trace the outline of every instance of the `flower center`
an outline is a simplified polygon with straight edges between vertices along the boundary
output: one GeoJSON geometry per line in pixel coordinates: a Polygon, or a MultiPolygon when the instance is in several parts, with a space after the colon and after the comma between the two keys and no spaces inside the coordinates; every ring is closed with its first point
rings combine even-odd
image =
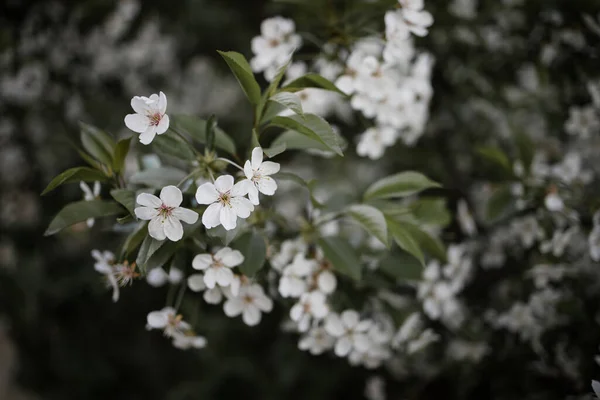
{"type": "Polygon", "coordinates": [[[155,113],[150,115],[148,115],[148,117],[150,120],[150,125],[153,126],[158,126],[162,118],[162,116],[159,112],[155,113]]]}
{"type": "Polygon", "coordinates": [[[231,197],[231,196],[228,191],[225,193],[221,193],[219,200],[223,205],[230,205],[231,197]]]}
{"type": "Polygon", "coordinates": [[[120,286],[124,286],[132,283],[133,279],[137,278],[141,275],[135,271],[136,267],[136,263],[129,264],[126,260],[121,265],[117,267],[116,277],[118,282],[119,282],[120,286]]]}
{"type": "Polygon", "coordinates": [[[163,204],[158,208],[159,214],[159,215],[163,217],[163,219],[167,218],[167,217],[171,216],[174,207],[168,207],[167,205],[163,204]]]}
{"type": "Polygon", "coordinates": [[[275,47],[279,46],[280,42],[276,39],[271,39],[269,42],[269,46],[271,47],[275,47]]]}
{"type": "Polygon", "coordinates": [[[253,297],[249,295],[245,295],[243,298],[244,303],[248,304],[252,304],[253,302],[253,297]]]}

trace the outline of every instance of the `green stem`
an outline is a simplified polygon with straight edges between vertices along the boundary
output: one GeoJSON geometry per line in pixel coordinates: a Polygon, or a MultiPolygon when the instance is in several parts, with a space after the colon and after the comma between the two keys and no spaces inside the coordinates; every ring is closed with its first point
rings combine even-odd
{"type": "Polygon", "coordinates": [[[184,280],[180,286],[180,289],[178,294],[176,303],[174,306],[175,310],[177,311],[179,308],[183,299],[187,286],[184,280]]]}
{"type": "Polygon", "coordinates": [[[192,150],[196,155],[197,156],[202,156],[202,154],[194,147],[193,143],[188,140],[187,137],[178,131],[171,127],[169,127],[169,129],[187,143],[192,150]]]}
{"type": "Polygon", "coordinates": [[[216,159],[222,161],[223,161],[228,163],[234,166],[242,171],[244,171],[244,170],[241,166],[234,162],[230,160],[225,158],[220,157],[216,159]]]}

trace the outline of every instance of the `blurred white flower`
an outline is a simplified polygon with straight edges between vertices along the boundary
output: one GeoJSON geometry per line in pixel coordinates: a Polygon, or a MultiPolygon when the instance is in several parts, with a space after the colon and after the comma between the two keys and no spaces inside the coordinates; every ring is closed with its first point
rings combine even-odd
{"type": "Polygon", "coordinates": [[[230,286],[234,280],[234,275],[231,268],[238,266],[244,261],[244,257],[240,251],[232,249],[228,247],[224,247],[214,254],[199,254],[195,256],[192,262],[193,269],[204,271],[203,280],[205,284],[209,289],[213,289],[217,283],[221,287],[230,286]]]}
{"type": "Polygon", "coordinates": [[[369,349],[370,343],[367,333],[372,324],[372,320],[360,320],[359,314],[353,310],[346,310],[339,315],[334,313],[329,315],[325,321],[325,328],[328,333],[336,338],[336,342],[334,350],[335,354],[340,357],[346,357],[353,349],[363,353],[369,349]]]}
{"type": "Polygon", "coordinates": [[[395,143],[397,136],[396,130],[390,127],[373,127],[368,129],[361,135],[356,151],[358,155],[368,157],[374,160],[382,157],[386,148],[393,145],[395,143]]]}
{"type": "Polygon", "coordinates": [[[209,205],[202,216],[202,221],[205,227],[208,229],[221,225],[227,230],[233,230],[237,225],[237,218],[248,218],[254,209],[254,205],[248,199],[244,197],[248,192],[248,186],[245,180],[234,184],[234,178],[230,175],[224,175],[217,178],[214,183],[206,183],[198,187],[195,197],[199,204],[209,205]]]}
{"type": "Polygon", "coordinates": [[[332,348],[335,342],[335,338],[328,333],[324,327],[313,327],[305,334],[301,337],[298,343],[299,350],[308,351],[314,355],[318,355],[332,348]]]}
{"type": "Polygon", "coordinates": [[[309,329],[312,319],[319,320],[325,318],[329,312],[329,308],[326,302],[326,298],[324,294],[318,291],[314,291],[307,293],[303,293],[300,297],[299,301],[290,309],[290,318],[298,324],[298,330],[301,332],[305,332],[309,329]]]}
{"type": "Polygon", "coordinates": [[[183,227],[180,221],[190,224],[196,223],[198,219],[198,214],[192,210],[180,207],[183,199],[181,190],[175,186],[170,185],[163,188],[160,194],[160,198],[148,193],[142,193],[137,198],[137,203],[142,207],[138,207],[134,210],[137,217],[143,220],[150,220],[148,229],[150,236],[157,240],[161,241],[167,238],[172,241],[179,241],[183,236],[183,227]]]}
{"type": "Polygon", "coordinates": [[[246,161],[244,165],[244,171],[245,175],[248,180],[248,196],[253,205],[259,205],[259,192],[269,196],[273,195],[277,189],[277,185],[274,179],[269,176],[278,172],[280,168],[280,164],[269,161],[263,161],[263,150],[259,147],[255,147],[252,152],[251,161],[246,161]]]}
{"type": "Polygon", "coordinates": [[[303,253],[298,253],[294,258],[292,263],[283,269],[283,272],[279,282],[279,293],[284,297],[299,297],[307,291],[308,285],[307,280],[309,276],[316,268],[316,261],[312,259],[306,259],[303,253]]]}
{"type": "MultiPolygon", "coordinates": [[[[93,185],[93,191],[85,182],[81,181],[80,183],[80,187],[83,192],[85,201],[90,201],[94,200],[99,199],[100,195],[101,187],[100,182],[95,181],[93,185]]],[[[95,221],[94,218],[87,218],[86,223],[89,228],[93,227],[95,221]]]]}
{"type": "Polygon", "coordinates": [[[136,114],[128,114],[124,120],[127,127],[133,131],[140,134],[139,138],[141,143],[146,145],[152,142],[155,136],[165,133],[169,127],[169,118],[166,114],[167,103],[167,99],[164,93],[160,91],[160,95],[153,94],[149,97],[139,96],[132,97],[131,106],[136,114]]]}
{"type": "Polygon", "coordinates": [[[242,318],[245,324],[252,326],[256,325],[261,321],[261,312],[271,312],[273,305],[272,300],[265,294],[263,288],[257,284],[250,284],[241,287],[237,296],[230,296],[224,305],[224,312],[229,317],[234,317],[242,314],[242,318]]]}
{"type": "Polygon", "coordinates": [[[163,330],[164,335],[168,337],[173,337],[177,335],[184,335],[191,330],[191,325],[183,320],[181,315],[176,315],[175,309],[171,307],[166,307],[161,310],[150,312],[147,316],[147,323],[149,328],[163,330]]]}

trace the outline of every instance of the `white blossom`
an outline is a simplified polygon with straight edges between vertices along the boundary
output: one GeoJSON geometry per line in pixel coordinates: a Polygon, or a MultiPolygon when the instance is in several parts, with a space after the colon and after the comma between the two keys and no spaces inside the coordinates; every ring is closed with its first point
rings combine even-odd
{"type": "Polygon", "coordinates": [[[208,229],[221,225],[227,230],[235,229],[237,225],[237,218],[248,218],[254,209],[254,205],[247,198],[243,197],[247,194],[249,185],[244,181],[239,182],[234,185],[234,178],[230,175],[224,175],[217,178],[214,183],[206,183],[198,187],[195,198],[199,204],[209,205],[202,216],[202,221],[205,227],[208,229]]]}
{"type": "Polygon", "coordinates": [[[139,138],[141,143],[146,145],[152,142],[155,136],[165,133],[169,127],[169,118],[166,114],[167,103],[167,99],[164,93],[160,91],[160,95],[153,94],[149,97],[139,96],[132,97],[131,106],[136,114],[128,114],[125,118],[125,123],[128,128],[135,132],[140,134],[139,138]]]}
{"type": "Polygon", "coordinates": [[[316,268],[316,261],[312,259],[306,259],[303,253],[298,253],[294,258],[292,263],[283,269],[283,273],[279,283],[279,293],[284,297],[298,297],[307,291],[308,285],[307,280],[309,276],[316,268]]]}
{"type": "Polygon", "coordinates": [[[179,241],[183,236],[183,227],[180,221],[190,224],[196,223],[198,219],[198,213],[180,206],[183,200],[181,189],[171,185],[163,188],[160,194],[160,198],[148,193],[142,193],[137,198],[137,203],[142,207],[138,207],[134,210],[137,217],[143,220],[150,220],[148,227],[149,235],[157,240],[161,241],[167,238],[172,241],[179,241]]]}
{"type": "Polygon", "coordinates": [[[554,212],[561,211],[564,209],[564,203],[561,197],[556,192],[552,192],[545,196],[544,203],[547,209],[554,212]]]}
{"type": "MultiPolygon", "coordinates": [[[[95,181],[93,185],[93,191],[85,182],[81,181],[80,183],[80,187],[83,192],[85,201],[90,201],[94,200],[99,199],[100,196],[101,186],[99,181],[95,181]]],[[[87,218],[86,223],[89,228],[93,227],[95,221],[94,218],[87,218]]]]}
{"type": "Polygon", "coordinates": [[[259,205],[259,192],[269,196],[273,195],[277,189],[277,185],[274,179],[269,176],[278,172],[280,168],[280,164],[269,161],[263,161],[263,150],[259,147],[253,148],[251,161],[247,161],[244,165],[244,171],[245,175],[248,180],[248,196],[253,205],[259,205]]]}
{"type": "Polygon", "coordinates": [[[298,324],[298,328],[300,332],[305,332],[309,329],[312,319],[319,320],[325,318],[329,312],[329,308],[326,302],[326,298],[324,294],[318,291],[313,291],[301,294],[299,301],[290,309],[290,318],[298,324]]]}
{"type": "Polygon", "coordinates": [[[263,288],[257,284],[250,284],[241,287],[237,296],[230,296],[224,305],[224,312],[229,317],[234,317],[242,314],[242,318],[245,324],[252,326],[256,325],[261,321],[261,312],[271,312],[273,305],[272,300],[265,294],[263,288]]]}
{"type": "Polygon", "coordinates": [[[336,340],[333,336],[328,333],[324,327],[313,327],[306,333],[301,337],[298,343],[299,350],[308,351],[314,355],[318,355],[332,348],[336,340]]]}
{"type": "Polygon", "coordinates": [[[213,289],[217,284],[222,287],[230,286],[234,280],[234,275],[231,268],[238,266],[244,261],[244,256],[237,250],[233,250],[229,247],[225,247],[213,254],[199,254],[195,256],[192,262],[193,269],[204,271],[203,279],[205,284],[209,289],[213,289]]]}
{"type": "Polygon", "coordinates": [[[366,156],[373,160],[381,158],[383,155],[386,147],[392,146],[395,142],[397,137],[397,133],[393,128],[387,127],[373,127],[366,130],[361,136],[356,150],[358,155],[362,156],[366,156]]]}
{"type": "Polygon", "coordinates": [[[181,315],[177,315],[175,309],[171,307],[166,307],[161,310],[150,312],[147,316],[147,323],[150,328],[163,330],[164,335],[168,337],[173,337],[177,335],[184,335],[191,330],[191,325],[183,320],[181,315]]]}
{"type": "Polygon", "coordinates": [[[369,348],[370,342],[367,333],[372,324],[372,320],[360,320],[359,314],[353,310],[347,310],[339,314],[329,314],[325,321],[325,328],[328,333],[336,338],[336,342],[334,350],[335,354],[340,357],[346,357],[353,349],[363,353],[369,348]]]}

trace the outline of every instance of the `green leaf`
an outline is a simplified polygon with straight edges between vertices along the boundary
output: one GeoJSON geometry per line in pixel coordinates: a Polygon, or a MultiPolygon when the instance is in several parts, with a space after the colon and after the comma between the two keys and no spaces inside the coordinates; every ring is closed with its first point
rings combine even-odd
{"type": "Polygon", "coordinates": [[[513,198],[509,185],[503,185],[495,189],[488,201],[487,206],[486,212],[487,216],[491,221],[501,216],[512,202],[513,198]]]}
{"type": "Polygon", "coordinates": [[[296,79],[284,86],[281,90],[293,92],[301,90],[307,88],[317,88],[326,90],[336,92],[346,97],[346,94],[336,87],[333,83],[322,76],[318,74],[312,73],[308,74],[303,76],[296,79]]]}
{"type": "Polygon", "coordinates": [[[387,247],[389,247],[387,224],[384,216],[382,212],[372,206],[360,204],[356,204],[347,208],[346,213],[362,226],[368,233],[374,236],[387,247]]]}
{"type": "Polygon", "coordinates": [[[111,196],[118,202],[125,207],[134,218],[136,219],[134,211],[136,202],[136,196],[134,191],[125,189],[114,189],[110,191],[111,196]]]}
{"type": "Polygon", "coordinates": [[[405,254],[391,254],[380,261],[379,268],[383,273],[395,279],[402,280],[421,280],[424,266],[415,258],[408,254],[404,253],[405,254]]]}
{"type": "Polygon", "coordinates": [[[446,249],[442,242],[438,238],[434,237],[416,225],[408,222],[401,222],[401,227],[411,235],[417,243],[424,251],[438,259],[445,262],[446,260],[446,249]]]}
{"type": "Polygon", "coordinates": [[[269,122],[283,111],[287,108],[286,107],[276,102],[268,101],[265,108],[264,113],[261,117],[259,123],[261,125],[269,122]]]}
{"type": "Polygon", "coordinates": [[[154,188],[161,189],[166,186],[171,185],[176,185],[187,175],[184,171],[171,167],[158,167],[137,172],[130,178],[130,182],[134,184],[147,185],[154,188]]]}
{"type": "Polygon", "coordinates": [[[453,218],[447,208],[445,199],[441,198],[420,198],[410,205],[410,209],[414,217],[420,222],[424,224],[435,225],[443,227],[447,226],[453,218]]]}
{"type": "Polygon", "coordinates": [[[164,135],[157,135],[152,143],[154,150],[160,155],[164,155],[168,157],[172,157],[175,159],[190,161],[195,159],[195,155],[188,143],[187,143],[177,135],[162,134],[164,135]]]}
{"type": "Polygon", "coordinates": [[[512,172],[511,162],[507,156],[503,151],[498,148],[494,147],[480,147],[475,150],[480,156],[491,163],[496,165],[507,171],[512,172]]]}
{"type": "Polygon", "coordinates": [[[296,183],[304,187],[308,190],[310,197],[311,202],[313,206],[318,208],[322,208],[325,206],[316,199],[313,194],[314,180],[309,182],[305,181],[304,179],[297,175],[289,172],[277,172],[277,179],[288,180],[296,183]]]}
{"type": "Polygon", "coordinates": [[[244,256],[244,262],[239,267],[240,270],[245,276],[252,277],[264,266],[266,258],[266,246],[264,238],[259,234],[252,232],[248,232],[238,238],[233,245],[233,247],[241,252],[244,256]]]}
{"type": "Polygon", "coordinates": [[[227,52],[217,51],[225,60],[237,79],[250,102],[254,105],[260,104],[261,96],[261,91],[248,62],[242,54],[231,51],[227,52]]]}
{"type": "Polygon", "coordinates": [[[388,218],[387,221],[389,230],[392,236],[399,247],[408,253],[412,255],[422,264],[424,264],[424,257],[421,249],[418,243],[418,239],[414,237],[410,230],[405,227],[404,223],[399,223],[388,218]]]}
{"type": "Polygon", "coordinates": [[[210,237],[219,239],[224,245],[228,245],[235,240],[244,228],[245,228],[246,224],[243,220],[239,220],[235,228],[231,230],[225,230],[222,225],[206,230],[207,235],[210,237]]]}
{"type": "Polygon", "coordinates": [[[304,117],[298,115],[286,116],[278,116],[272,119],[271,125],[293,130],[305,135],[325,145],[328,149],[333,151],[338,155],[343,156],[341,145],[343,143],[338,134],[334,132],[330,125],[322,118],[313,114],[305,114],[304,117]]]}
{"type": "Polygon", "coordinates": [[[80,135],[82,144],[85,150],[95,159],[108,166],[113,166],[113,155],[115,147],[114,140],[106,133],[90,125],[84,123],[80,123],[81,132],[80,135]]]}
{"type": "Polygon", "coordinates": [[[412,171],[406,171],[381,179],[370,186],[364,194],[365,201],[376,199],[380,199],[400,197],[404,197],[412,195],[429,188],[440,187],[440,185],[420,173],[412,171]]]}
{"type": "Polygon", "coordinates": [[[121,253],[123,257],[127,257],[134,251],[138,248],[147,235],[147,228],[148,222],[144,221],[138,225],[130,235],[126,238],[124,244],[123,242],[121,253]]]}
{"type": "Polygon", "coordinates": [[[206,135],[206,147],[208,151],[213,151],[215,146],[215,130],[217,126],[216,117],[213,113],[209,118],[206,123],[206,129],[205,127],[206,135]]]}
{"type": "Polygon", "coordinates": [[[268,156],[266,157],[272,158],[282,153],[286,150],[286,146],[285,143],[280,143],[276,145],[273,145],[269,148],[263,148],[263,152],[268,156]]]}
{"type": "MultiPolygon", "coordinates": [[[[206,144],[207,140],[206,133],[206,120],[194,116],[182,115],[170,115],[170,122],[171,126],[174,130],[188,135],[201,144],[206,144]]],[[[216,126],[215,131],[215,147],[219,148],[226,151],[231,154],[235,154],[236,150],[235,143],[223,130],[216,126]]]]}
{"type": "Polygon", "coordinates": [[[132,137],[123,139],[116,144],[113,156],[113,167],[114,171],[118,173],[123,171],[127,154],[128,154],[132,137]]]}
{"type": "Polygon", "coordinates": [[[318,240],[318,244],[322,249],[325,256],[332,264],[335,270],[357,281],[361,280],[362,272],[362,266],[357,255],[351,245],[343,239],[338,237],[326,237],[318,240]]]}
{"type": "Polygon", "coordinates": [[[169,240],[158,241],[147,234],[142,243],[136,259],[136,264],[141,268],[145,268],[148,260],[169,240]]]}
{"type": "Polygon", "coordinates": [[[115,215],[122,213],[123,209],[119,204],[110,201],[96,200],[90,201],[81,201],[68,204],[55,216],[44,234],[46,236],[52,235],[67,227],[86,220],[90,218],[98,218],[115,215]]]}
{"type": "Polygon", "coordinates": [[[281,92],[276,94],[269,99],[270,102],[274,102],[279,104],[285,108],[290,110],[295,113],[299,115],[303,115],[304,113],[302,107],[301,101],[299,97],[293,93],[287,92],[281,92]]]}
{"type": "Polygon", "coordinates": [[[286,149],[291,150],[303,150],[314,149],[326,152],[331,152],[328,146],[319,141],[313,139],[296,131],[292,130],[289,130],[284,132],[279,136],[272,142],[271,147],[279,146],[284,145],[286,149]]]}
{"type": "Polygon", "coordinates": [[[279,69],[274,78],[269,85],[266,91],[267,96],[270,97],[274,95],[286,72],[291,62],[291,60],[284,65],[280,68],[279,69]]]}
{"type": "Polygon", "coordinates": [[[525,171],[529,171],[533,160],[535,151],[534,144],[530,137],[526,133],[522,132],[516,132],[515,137],[516,144],[518,149],[519,157],[525,169],[525,171]]]}
{"type": "Polygon", "coordinates": [[[83,181],[90,182],[98,181],[103,182],[108,179],[101,171],[86,167],[75,167],[67,170],[61,173],[52,180],[44,190],[41,195],[43,196],[58,187],[64,184],[83,181]]]}
{"type": "Polygon", "coordinates": [[[165,243],[151,255],[143,266],[144,271],[148,271],[152,269],[161,267],[167,263],[175,253],[177,249],[177,242],[173,242],[169,240],[165,240],[165,243]]]}
{"type": "Polygon", "coordinates": [[[269,98],[274,95],[288,67],[291,62],[290,59],[285,65],[280,68],[274,78],[266,89],[261,97],[261,102],[257,105],[255,113],[255,120],[261,123],[269,120],[273,117],[279,113],[277,112],[269,116],[267,114],[274,112],[277,107],[272,107],[278,105],[271,103],[271,110],[267,110],[267,112],[264,112],[269,98]]]}

